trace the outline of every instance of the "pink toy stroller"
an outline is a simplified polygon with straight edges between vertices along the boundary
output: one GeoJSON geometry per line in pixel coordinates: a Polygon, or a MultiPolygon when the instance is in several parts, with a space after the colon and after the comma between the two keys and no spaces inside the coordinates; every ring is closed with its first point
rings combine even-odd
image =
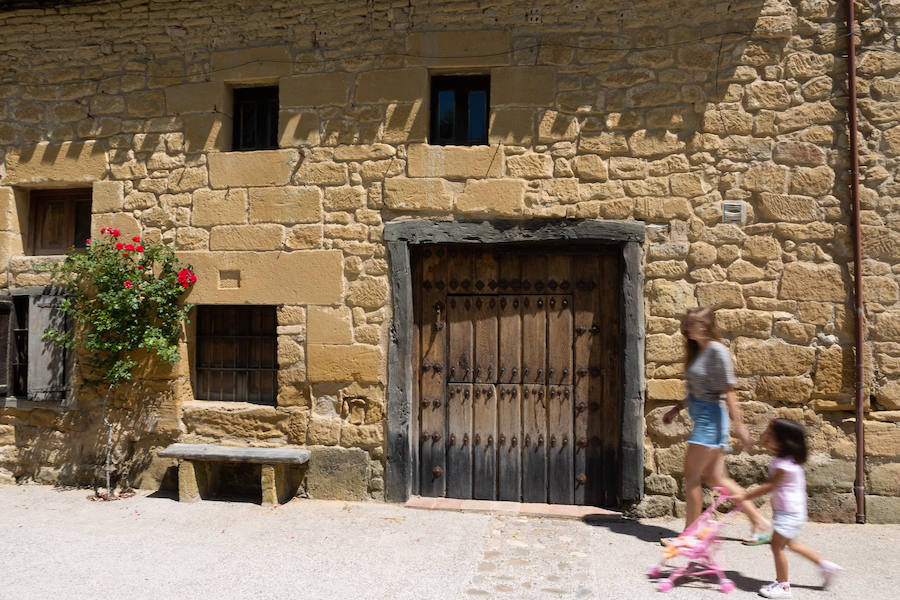
{"type": "Polygon", "coordinates": [[[726,578],[723,567],[716,557],[720,541],[718,534],[721,526],[740,510],[737,506],[718,521],[714,517],[715,509],[729,498],[729,493],[725,488],[715,487],[720,494],[710,507],[705,510],[696,521],[677,537],[667,542],[663,551],[663,560],[649,569],[649,577],[656,579],[664,575],[663,570],[675,568],[666,579],[661,579],[657,585],[658,592],[670,592],[679,578],[686,576],[697,576],[713,574],[718,577],[721,591],[726,594],[735,588],[734,582],[726,578]],[[666,562],[680,556],[689,560],[684,567],[676,567],[666,562]]]}

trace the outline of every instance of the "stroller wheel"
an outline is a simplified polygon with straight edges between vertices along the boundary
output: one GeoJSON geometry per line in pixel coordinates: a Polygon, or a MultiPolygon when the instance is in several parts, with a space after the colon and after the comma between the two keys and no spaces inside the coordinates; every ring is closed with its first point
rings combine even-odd
{"type": "Polygon", "coordinates": [[[659,577],[660,573],[660,569],[658,565],[653,565],[649,567],[648,572],[649,577],[654,578],[655,578],[659,577]]]}
{"type": "Polygon", "coordinates": [[[722,593],[729,593],[735,589],[735,584],[732,580],[728,579],[723,579],[720,585],[720,589],[722,593]]]}
{"type": "Polygon", "coordinates": [[[667,593],[673,589],[673,583],[667,579],[658,583],[657,588],[659,592],[667,593]]]}

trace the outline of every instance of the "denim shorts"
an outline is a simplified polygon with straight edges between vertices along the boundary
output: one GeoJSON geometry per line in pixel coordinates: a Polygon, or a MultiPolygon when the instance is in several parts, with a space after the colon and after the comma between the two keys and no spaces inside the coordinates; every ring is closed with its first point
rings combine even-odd
{"type": "Polygon", "coordinates": [[[694,423],[691,434],[687,442],[703,446],[722,448],[726,450],[730,449],[728,440],[730,427],[730,420],[726,409],[721,402],[713,402],[697,399],[693,396],[689,396],[688,411],[694,423]]]}
{"type": "Polygon", "coordinates": [[[807,521],[807,515],[802,513],[792,513],[775,510],[773,513],[773,530],[777,533],[790,540],[794,539],[798,534],[807,521]]]}

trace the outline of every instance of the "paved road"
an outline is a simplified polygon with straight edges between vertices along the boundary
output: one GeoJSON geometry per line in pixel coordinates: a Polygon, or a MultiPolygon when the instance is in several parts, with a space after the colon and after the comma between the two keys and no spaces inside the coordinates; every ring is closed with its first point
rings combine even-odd
{"type": "MultiPolygon", "coordinates": [[[[444,599],[661,598],[684,599],[723,598],[714,583],[690,582],[663,597],[646,576],[646,566],[659,559],[658,536],[679,526],[677,522],[660,520],[592,525],[580,522],[415,510],[394,505],[296,500],[276,509],[245,503],[209,502],[182,505],[170,499],[142,496],[111,503],[88,502],[86,489],[62,491],[40,486],[0,486],[0,600],[63,598],[144,599],[444,599]]],[[[796,556],[791,563],[795,599],[896,599],[900,583],[900,526],[808,525],[802,539],[847,568],[831,590],[820,592],[817,570],[796,556]]],[[[726,540],[723,559],[739,589],[730,598],[755,597],[755,591],[772,577],[773,568],[767,547],[750,548],[726,540]]],[[[740,536],[745,530],[740,523],[726,530],[726,536],[740,536]]]]}

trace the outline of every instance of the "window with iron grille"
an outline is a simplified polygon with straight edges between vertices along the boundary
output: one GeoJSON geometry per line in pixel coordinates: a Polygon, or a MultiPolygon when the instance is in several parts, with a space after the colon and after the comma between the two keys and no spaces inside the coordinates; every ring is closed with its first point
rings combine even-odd
{"type": "Polygon", "coordinates": [[[91,198],[92,192],[90,188],[33,190],[30,193],[31,233],[31,250],[33,255],[43,255],[62,254],[72,247],[86,248],[86,240],[90,237],[91,217],[91,198]]]}
{"type": "Polygon", "coordinates": [[[276,382],[277,370],[276,319],[275,306],[199,306],[197,310],[196,328],[195,397],[199,400],[228,401],[239,401],[275,405],[277,390],[276,382]]]}
{"type": "Polygon", "coordinates": [[[487,144],[489,105],[490,79],[488,75],[455,75],[453,76],[433,76],[431,80],[431,123],[429,143],[441,145],[472,145],[487,144]]]}
{"type": "Polygon", "coordinates": [[[277,135],[279,103],[278,86],[264,87],[234,88],[233,93],[234,121],[233,130],[232,151],[247,151],[273,149],[277,148],[277,135]]]}
{"type": "Polygon", "coordinates": [[[49,328],[64,331],[71,326],[71,321],[60,308],[62,297],[51,287],[39,291],[26,290],[10,290],[11,295],[0,296],[0,397],[10,397],[36,402],[62,402],[69,398],[71,387],[72,355],[70,351],[42,338],[49,328]]]}

